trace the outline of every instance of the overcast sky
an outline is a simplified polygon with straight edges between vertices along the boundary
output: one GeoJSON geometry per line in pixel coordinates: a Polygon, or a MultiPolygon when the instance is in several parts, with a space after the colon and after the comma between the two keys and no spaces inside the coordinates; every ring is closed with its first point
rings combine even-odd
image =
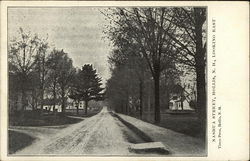
{"type": "Polygon", "coordinates": [[[97,8],[82,7],[80,8],[8,8],[8,29],[9,39],[16,35],[19,28],[22,27],[25,31],[29,31],[32,33],[37,33],[41,37],[45,38],[48,33],[50,46],[51,48],[62,49],[73,59],[74,66],[79,68],[83,65],[87,63],[93,64],[104,81],[110,77],[109,71],[109,67],[107,61],[107,57],[111,49],[106,38],[104,41],[102,32],[104,24],[107,23],[104,19],[104,17],[97,8]]]}

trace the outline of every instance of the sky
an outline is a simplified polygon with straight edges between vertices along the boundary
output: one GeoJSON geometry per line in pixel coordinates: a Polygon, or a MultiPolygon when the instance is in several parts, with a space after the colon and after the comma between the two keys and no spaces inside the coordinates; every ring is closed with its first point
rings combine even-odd
{"type": "Polygon", "coordinates": [[[103,80],[103,84],[110,77],[109,66],[107,62],[107,58],[112,48],[108,40],[103,38],[105,35],[102,33],[104,25],[107,23],[104,18],[104,15],[101,14],[98,8],[84,7],[79,7],[75,8],[8,8],[8,35],[9,39],[15,37],[20,27],[24,28],[24,31],[31,32],[31,34],[38,34],[38,36],[44,38],[48,35],[48,39],[50,46],[51,51],[54,47],[59,50],[63,49],[73,60],[73,65],[79,68],[87,63],[93,64],[94,68],[96,68],[98,73],[103,80]]]}

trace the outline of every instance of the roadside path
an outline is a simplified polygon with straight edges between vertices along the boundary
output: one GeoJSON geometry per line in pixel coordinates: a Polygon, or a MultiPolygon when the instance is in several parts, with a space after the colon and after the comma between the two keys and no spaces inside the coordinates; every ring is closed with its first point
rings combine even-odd
{"type": "Polygon", "coordinates": [[[122,119],[138,128],[141,131],[145,133],[154,141],[158,142],[162,142],[171,153],[170,155],[175,156],[204,156],[205,154],[205,144],[201,139],[192,137],[187,135],[176,132],[172,130],[157,126],[129,116],[121,114],[118,114],[122,119]]]}

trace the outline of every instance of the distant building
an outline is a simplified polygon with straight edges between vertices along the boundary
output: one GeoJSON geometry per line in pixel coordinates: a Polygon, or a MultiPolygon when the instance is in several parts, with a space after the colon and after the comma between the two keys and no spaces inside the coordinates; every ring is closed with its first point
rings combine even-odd
{"type": "MultiPolygon", "coordinates": [[[[88,102],[88,109],[86,110],[98,110],[101,106],[102,108],[102,101],[96,101],[92,100],[88,102]]],[[[75,110],[77,109],[78,103],[72,99],[69,98],[67,101],[68,102],[68,106],[66,106],[66,111],[75,110]]],[[[79,104],[79,110],[85,110],[85,101],[80,101],[79,104]]]]}
{"type": "Polygon", "coordinates": [[[194,110],[194,109],[190,107],[189,103],[186,99],[181,102],[181,98],[179,97],[180,98],[175,97],[178,99],[171,99],[169,105],[169,109],[172,110],[194,110]]]}
{"type": "Polygon", "coordinates": [[[49,111],[54,112],[52,111],[62,112],[62,109],[60,104],[60,100],[59,99],[53,100],[55,99],[50,99],[46,98],[48,99],[44,99],[43,104],[43,110],[49,111]],[[54,101],[55,103],[55,109],[54,106],[54,101]]]}
{"type": "Polygon", "coordinates": [[[195,72],[194,72],[191,70],[185,69],[187,70],[181,70],[183,71],[183,75],[180,77],[179,81],[175,82],[175,86],[173,91],[170,96],[170,100],[169,109],[172,110],[194,110],[194,107],[191,107],[190,104],[191,102],[194,103],[197,101],[196,76],[195,72]]]}
{"type": "Polygon", "coordinates": [[[77,105],[79,108],[80,109],[85,109],[85,105],[84,101],[80,101],[79,103],[79,107],[77,101],[73,101],[75,100],[69,98],[67,101],[68,103],[68,107],[67,105],[66,109],[77,109],[77,105]]]}

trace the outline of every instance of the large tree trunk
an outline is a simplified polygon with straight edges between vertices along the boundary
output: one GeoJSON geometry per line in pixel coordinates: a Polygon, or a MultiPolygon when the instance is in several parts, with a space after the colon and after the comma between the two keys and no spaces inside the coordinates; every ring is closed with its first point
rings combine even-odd
{"type": "Polygon", "coordinates": [[[32,91],[32,111],[34,111],[36,107],[35,108],[36,104],[36,99],[37,95],[34,89],[32,91]]]}
{"type": "Polygon", "coordinates": [[[85,100],[85,115],[87,115],[88,102],[89,101],[85,100]]]}
{"type": "Polygon", "coordinates": [[[166,95],[166,108],[168,111],[169,107],[170,99],[170,95],[169,88],[167,88],[166,95]]]}
{"type": "Polygon", "coordinates": [[[140,97],[139,95],[140,99],[140,117],[142,120],[143,110],[143,80],[140,80],[140,83],[139,88],[140,88],[139,93],[140,97]]]}
{"type": "Polygon", "coordinates": [[[148,101],[147,99],[148,112],[152,111],[151,110],[151,89],[150,91],[151,85],[148,89],[148,94],[147,95],[148,101]]]}
{"type": "Polygon", "coordinates": [[[203,49],[202,38],[202,26],[204,22],[201,16],[201,9],[197,8],[194,9],[195,17],[195,28],[196,38],[195,36],[196,42],[196,53],[195,58],[196,64],[195,69],[196,67],[196,73],[197,79],[196,77],[197,83],[197,107],[202,130],[201,133],[201,134],[204,138],[206,135],[207,113],[206,115],[206,94],[205,83],[206,85],[205,78],[205,52],[206,52],[204,48],[203,49]]]}
{"type": "Polygon", "coordinates": [[[170,99],[170,87],[171,89],[170,84],[170,79],[168,79],[168,75],[166,70],[164,73],[165,78],[166,90],[166,108],[164,109],[168,110],[169,109],[170,99]]]}
{"type": "Polygon", "coordinates": [[[125,105],[126,111],[126,115],[129,115],[128,107],[128,103],[126,101],[125,105]]]}
{"type": "Polygon", "coordinates": [[[64,114],[65,110],[65,91],[64,87],[61,87],[62,93],[62,114],[64,114]]]}
{"type": "Polygon", "coordinates": [[[22,80],[21,85],[21,91],[22,97],[21,98],[22,104],[21,108],[23,108],[20,110],[24,111],[26,107],[26,93],[27,89],[26,91],[27,86],[26,81],[27,83],[27,79],[25,78],[27,78],[25,73],[22,73],[21,78],[21,82],[22,80]]]}
{"type": "Polygon", "coordinates": [[[126,99],[125,103],[126,111],[126,115],[129,115],[129,95],[127,90],[126,95],[126,99]]]}
{"type": "Polygon", "coordinates": [[[26,93],[24,89],[22,89],[21,93],[22,91],[22,111],[24,111],[26,106],[26,93]]]}
{"type": "Polygon", "coordinates": [[[38,67],[39,78],[39,82],[40,80],[39,85],[39,96],[40,102],[39,100],[41,112],[43,111],[44,101],[44,87],[45,71],[45,67],[44,67],[45,65],[44,58],[42,58],[42,65],[40,59],[40,57],[38,63],[39,69],[38,67]]]}
{"type": "Polygon", "coordinates": [[[18,90],[15,94],[15,100],[14,107],[14,111],[18,111],[18,96],[19,92],[18,90]]]}
{"type": "Polygon", "coordinates": [[[53,114],[55,112],[56,100],[56,83],[54,81],[53,88],[53,110],[52,108],[53,114]]]}
{"type": "Polygon", "coordinates": [[[42,85],[40,87],[40,105],[41,113],[43,111],[44,101],[44,86],[42,82],[42,85]]]}
{"type": "Polygon", "coordinates": [[[206,133],[206,124],[207,120],[206,111],[206,98],[205,81],[205,75],[204,71],[205,71],[204,67],[198,67],[200,68],[196,69],[197,75],[197,108],[199,115],[199,117],[201,125],[202,130],[201,133],[204,137],[206,133]]]}
{"type": "Polygon", "coordinates": [[[44,83],[43,80],[40,86],[40,103],[41,109],[43,109],[44,103],[44,83]]]}
{"type": "Polygon", "coordinates": [[[183,104],[184,100],[184,91],[181,91],[181,110],[184,110],[183,104]]]}
{"type": "Polygon", "coordinates": [[[80,101],[78,99],[77,102],[77,111],[76,109],[77,115],[79,115],[79,105],[80,101]]]}
{"type": "Polygon", "coordinates": [[[124,114],[124,108],[123,101],[121,101],[120,104],[121,109],[121,113],[124,114]]]}
{"type": "Polygon", "coordinates": [[[126,116],[128,114],[127,109],[127,105],[126,101],[123,101],[123,105],[124,113],[126,116]]]}
{"type": "Polygon", "coordinates": [[[45,80],[45,53],[43,53],[42,62],[42,75],[41,90],[41,109],[43,109],[44,103],[44,90],[45,86],[44,88],[45,80]]]}
{"type": "Polygon", "coordinates": [[[160,123],[160,94],[159,90],[160,82],[159,76],[160,78],[160,72],[158,71],[155,72],[154,80],[155,100],[155,123],[160,123]]]}

